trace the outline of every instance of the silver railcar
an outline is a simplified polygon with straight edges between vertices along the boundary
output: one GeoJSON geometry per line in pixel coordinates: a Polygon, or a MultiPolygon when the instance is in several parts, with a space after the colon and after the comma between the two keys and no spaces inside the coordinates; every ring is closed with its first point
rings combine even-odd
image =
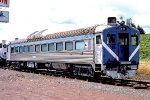
{"type": "Polygon", "coordinates": [[[138,68],[138,64],[139,60],[134,58],[135,54],[138,58],[139,52],[139,32],[135,29],[129,26],[124,24],[124,22],[117,24],[115,17],[109,17],[107,25],[97,25],[90,27],[73,30],[64,32],[60,32],[52,34],[49,34],[45,36],[40,36],[36,32],[30,35],[25,39],[18,39],[9,43],[8,47],[7,60],[9,64],[15,67],[22,68],[29,68],[38,69],[45,68],[49,70],[61,71],[65,72],[69,72],[70,74],[84,76],[93,77],[97,75],[105,75],[109,76],[113,78],[127,78],[131,77],[135,75],[138,68]],[[131,39],[131,42],[133,37],[135,45],[133,45],[130,42],[131,39]],[[128,50],[128,52],[118,51],[120,50],[128,50]],[[124,45],[120,44],[120,42],[124,42],[124,45]],[[125,54],[129,56],[124,57],[125,54]]]}

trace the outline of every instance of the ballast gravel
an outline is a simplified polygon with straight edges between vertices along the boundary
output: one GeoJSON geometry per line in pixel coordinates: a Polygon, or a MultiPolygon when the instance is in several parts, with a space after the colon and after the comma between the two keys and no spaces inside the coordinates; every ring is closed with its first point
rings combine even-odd
{"type": "Polygon", "coordinates": [[[53,76],[36,74],[32,73],[22,72],[12,70],[8,70],[0,69],[0,100],[121,100],[146,100],[150,100],[150,90],[148,89],[134,89],[130,87],[117,86],[113,85],[91,82],[86,81],[77,79],[72,79],[61,77],[57,77],[53,76]]]}

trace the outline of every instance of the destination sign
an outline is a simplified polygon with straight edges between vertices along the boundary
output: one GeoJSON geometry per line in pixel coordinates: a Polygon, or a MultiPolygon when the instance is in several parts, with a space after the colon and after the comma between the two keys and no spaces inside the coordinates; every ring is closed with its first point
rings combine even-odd
{"type": "Polygon", "coordinates": [[[9,21],[9,12],[7,11],[0,11],[0,22],[8,23],[9,21]]]}
{"type": "Polygon", "coordinates": [[[0,0],[0,7],[9,7],[9,0],[0,0]]]}

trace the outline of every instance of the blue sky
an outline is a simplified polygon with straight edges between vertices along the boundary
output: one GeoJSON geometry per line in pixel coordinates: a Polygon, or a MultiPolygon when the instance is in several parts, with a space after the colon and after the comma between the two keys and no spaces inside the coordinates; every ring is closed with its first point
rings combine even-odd
{"type": "Polygon", "coordinates": [[[131,18],[132,18],[133,23],[134,23],[143,27],[146,32],[146,33],[150,33],[150,8],[148,0],[95,0],[10,0],[10,7],[8,8],[1,8],[1,10],[4,10],[9,11],[10,15],[10,22],[8,23],[0,23],[0,40],[5,39],[8,41],[14,40],[14,38],[26,38],[27,36],[35,31],[40,31],[44,29],[49,29],[43,34],[47,34],[60,31],[64,31],[83,27],[90,26],[97,24],[101,24],[106,23],[106,20],[108,16],[114,16],[118,17],[123,16],[124,19],[131,18]]]}

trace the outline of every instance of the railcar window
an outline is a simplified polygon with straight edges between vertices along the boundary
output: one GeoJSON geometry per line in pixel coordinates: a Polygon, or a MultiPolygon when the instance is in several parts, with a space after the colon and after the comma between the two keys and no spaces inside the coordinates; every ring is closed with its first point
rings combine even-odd
{"type": "Polygon", "coordinates": [[[85,46],[85,45],[84,41],[76,41],[75,44],[75,49],[78,50],[84,50],[85,46]]]}
{"type": "Polygon", "coordinates": [[[2,43],[0,43],[0,48],[2,48],[2,43]]]}
{"type": "Polygon", "coordinates": [[[17,47],[15,47],[15,52],[19,52],[19,48],[17,47]]]}
{"type": "Polygon", "coordinates": [[[40,45],[35,45],[35,52],[40,52],[40,45]]]}
{"type": "Polygon", "coordinates": [[[47,50],[47,44],[42,44],[41,47],[41,51],[46,52],[47,50]]]}
{"type": "Polygon", "coordinates": [[[138,36],[136,35],[132,35],[131,38],[131,45],[138,45],[138,36]]]}
{"type": "Polygon", "coordinates": [[[119,38],[119,45],[128,45],[128,41],[127,37],[123,36],[125,35],[120,35],[119,38]]]}
{"type": "Polygon", "coordinates": [[[59,51],[63,51],[63,43],[62,42],[60,43],[56,43],[56,50],[59,51]]]}
{"type": "Polygon", "coordinates": [[[32,45],[30,45],[28,49],[29,49],[29,52],[34,52],[34,46],[32,45]]]}
{"type": "Polygon", "coordinates": [[[107,34],[107,44],[115,44],[115,36],[116,38],[115,34],[107,34]]]}
{"type": "Polygon", "coordinates": [[[52,44],[48,44],[48,50],[50,51],[54,51],[55,49],[54,43],[50,43],[52,44]]]}
{"type": "Polygon", "coordinates": [[[24,46],[24,52],[29,52],[29,46],[24,46]]]}
{"type": "Polygon", "coordinates": [[[11,47],[11,53],[14,53],[14,47],[11,47]]]}
{"type": "Polygon", "coordinates": [[[73,50],[73,42],[66,42],[65,45],[65,50],[69,51],[73,50]]]}
{"type": "Polygon", "coordinates": [[[99,35],[97,36],[96,37],[96,44],[101,44],[101,36],[99,35]]]}
{"type": "Polygon", "coordinates": [[[21,54],[24,50],[24,49],[21,45],[21,47],[19,47],[19,51],[21,54]]]}

